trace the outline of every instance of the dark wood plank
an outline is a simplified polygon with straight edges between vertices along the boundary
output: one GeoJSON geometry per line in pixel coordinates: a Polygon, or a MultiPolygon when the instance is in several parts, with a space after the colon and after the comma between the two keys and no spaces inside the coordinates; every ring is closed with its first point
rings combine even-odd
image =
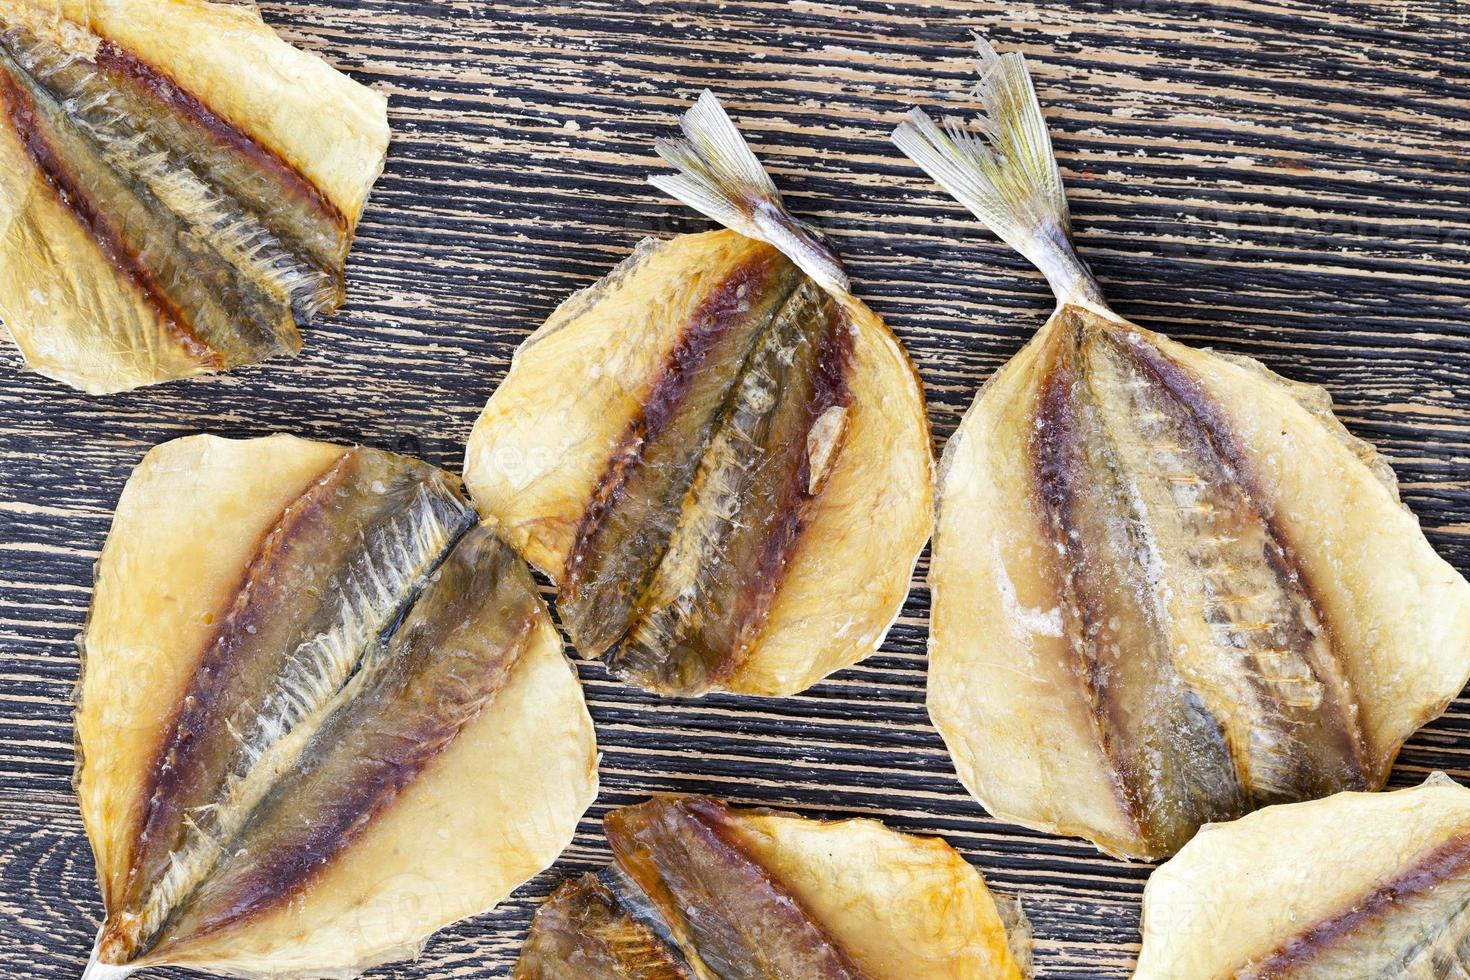
{"type": "MultiPolygon", "coordinates": [[[[978,385],[1042,323],[1051,305],[1043,283],[895,153],[886,136],[905,106],[965,108],[972,28],[1029,54],[1070,187],[1081,246],[1121,312],[1187,341],[1258,356],[1285,375],[1328,385],[1349,428],[1387,451],[1433,542],[1463,571],[1470,563],[1470,162],[1463,145],[1470,109],[1466,8],[1455,1],[1081,0],[1074,2],[471,2],[317,0],[264,6],[284,35],[389,94],[396,140],[351,260],[348,308],[313,328],[301,358],[107,399],[90,399],[28,374],[7,347],[0,372],[0,953],[8,977],[66,977],[81,969],[99,911],[91,860],[70,793],[73,642],[88,601],[90,571],[126,474],[151,444],[194,431],[251,436],[280,430],[407,451],[457,469],[467,431],[517,344],[566,293],[595,279],[642,237],[702,229],[706,223],[641,183],[654,164],[651,142],[704,85],[720,93],[799,211],[836,237],[862,293],[907,342],[927,382],[938,438],[947,436],[978,385]]],[[[607,859],[596,822],[606,810],[662,789],[706,791],[820,815],[874,815],[903,830],[942,834],[1032,913],[1043,976],[1126,976],[1137,945],[1138,899],[1149,868],[1107,860],[1082,843],[1024,831],[990,819],[962,790],[923,709],[926,592],[922,564],[913,598],[881,654],[795,699],[653,702],[582,666],[602,745],[604,792],[565,859],[494,912],[436,936],[419,962],[377,971],[382,978],[506,976],[534,906],[561,877],[607,859]]],[[[1436,767],[1470,780],[1470,701],[1462,700],[1410,742],[1393,781],[1409,785],[1436,767]]]]}

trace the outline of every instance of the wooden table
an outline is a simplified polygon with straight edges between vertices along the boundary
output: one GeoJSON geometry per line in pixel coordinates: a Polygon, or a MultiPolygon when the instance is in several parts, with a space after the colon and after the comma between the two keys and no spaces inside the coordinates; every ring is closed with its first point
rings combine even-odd
{"type": "MultiPolygon", "coordinates": [[[[351,259],[348,307],[312,328],[300,358],[111,398],[87,398],[27,373],[7,345],[0,368],[0,739],[0,973],[13,977],[77,976],[101,908],[71,789],[74,646],[112,506],[131,468],[155,442],[201,430],[242,437],[280,431],[407,451],[457,470],[469,427],[520,341],[569,292],[596,279],[643,237],[703,229],[708,223],[642,182],[655,165],[650,144],[705,85],[721,95],[799,214],[819,222],[838,242],[860,294],[892,324],[921,368],[941,444],[978,387],[1045,319],[1052,301],[1041,279],[908,164],[886,139],[904,106],[965,108],[972,28],[1028,55],[1066,174],[1081,248],[1121,313],[1182,340],[1256,356],[1287,376],[1328,386],[1349,429],[1384,449],[1436,547],[1463,571],[1470,568],[1470,160],[1463,146],[1470,112],[1470,11],[1453,0],[1412,2],[1083,0],[1074,3],[684,2],[510,3],[323,0],[309,4],[266,3],[264,14],[286,37],[388,94],[395,139],[351,259]]],[[[605,811],[660,790],[702,791],[818,815],[874,815],[903,830],[943,835],[1031,913],[1042,976],[1126,976],[1138,946],[1138,899],[1150,868],[1106,859],[1089,846],[992,821],[962,790],[923,708],[927,595],[921,562],[911,600],[880,654],[795,699],[656,701],[611,682],[599,666],[581,666],[601,742],[603,792],[562,861],[492,913],[436,935],[417,964],[380,969],[382,978],[506,976],[534,908],[560,878],[608,859],[597,824],[605,811]]],[[[1470,780],[1470,703],[1463,700],[1410,741],[1393,783],[1413,784],[1434,768],[1470,780]]]]}

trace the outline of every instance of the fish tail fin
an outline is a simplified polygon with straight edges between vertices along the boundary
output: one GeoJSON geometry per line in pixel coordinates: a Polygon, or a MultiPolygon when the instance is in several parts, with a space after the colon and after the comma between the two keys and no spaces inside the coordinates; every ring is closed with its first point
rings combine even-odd
{"type": "Polygon", "coordinates": [[[912,109],[892,134],[893,142],[911,159],[995,233],[1043,272],[1060,302],[1081,297],[1101,304],[1101,290],[1071,243],[1069,208],[1046,126],[1022,53],[999,55],[985,39],[977,36],[980,75],[976,91],[983,107],[973,130],[965,130],[960,121],[949,117],[941,127],[920,109],[912,109]]]}
{"type": "Polygon", "coordinates": [[[793,261],[822,288],[841,297],[850,294],[848,277],[836,252],[821,234],[789,215],[774,184],[713,93],[707,89],[681,119],[682,139],[657,139],[655,146],[659,156],[679,172],[649,176],[650,183],[700,212],[743,235],[770,243],[793,261]]]}

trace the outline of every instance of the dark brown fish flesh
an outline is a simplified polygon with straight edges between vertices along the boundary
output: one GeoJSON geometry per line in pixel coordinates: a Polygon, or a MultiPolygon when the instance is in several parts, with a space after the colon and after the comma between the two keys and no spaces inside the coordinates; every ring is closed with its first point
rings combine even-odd
{"type": "Polygon", "coordinates": [[[615,675],[658,693],[692,695],[719,689],[771,695],[793,693],[874,652],[906,597],[911,568],[930,531],[932,460],[922,392],[906,354],[881,320],[848,292],[847,277],[829,244],[786,214],[773,184],[713,96],[707,93],[683,121],[687,140],[660,143],[660,152],[682,170],[654,182],[734,229],[644,243],[603,281],[567,300],[518,352],[511,372],[487,404],[468,445],[465,481],[483,513],[524,556],[558,583],[558,611],[580,655],[605,658],[615,675]]]}
{"type": "Polygon", "coordinates": [[[79,799],[98,867],[106,911],[91,970],[98,979],[145,965],[174,964],[245,976],[343,976],[414,951],[434,929],[489,908],[556,858],[595,793],[595,745],[579,686],[525,564],[478,519],[453,476],[419,461],[376,450],[275,437],[238,442],[201,435],[164,444],[147,455],[124,490],[104,551],[82,646],[85,666],[76,715],[79,799]]]}
{"type": "Polygon", "coordinates": [[[514,975],[519,980],[1000,980],[1030,975],[1029,933],[1018,903],[990,895],[980,874],[942,840],[899,834],[872,820],[818,821],[767,810],[738,810],[706,797],[658,796],[647,802],[611,812],[603,823],[615,860],[606,870],[564,883],[538,912],[514,975]]]}
{"type": "Polygon", "coordinates": [[[385,99],[276,37],[250,2],[136,0],[96,3],[14,0],[0,11],[0,316],[33,370],[97,394],[241,365],[301,348],[298,327],[343,301],[345,258],[369,189],[381,169],[388,138],[385,99]]]}
{"type": "Polygon", "coordinates": [[[1144,894],[1143,939],[1135,980],[1335,980],[1348,977],[1405,980],[1444,980],[1470,975],[1470,791],[1437,773],[1419,787],[1386,793],[1342,793],[1320,800],[1269,807],[1232,823],[1207,827],[1151,876],[1144,894]]]}
{"type": "Polygon", "coordinates": [[[1071,246],[1066,198],[1022,56],[999,56],[981,41],[984,117],[979,136],[913,112],[894,135],[901,148],[1049,278],[1059,307],[1036,337],[985,385],[944,452],[931,574],[933,592],[929,708],[970,791],[996,815],[1031,827],[1082,835],[1112,854],[1152,859],[1174,853],[1203,823],[1233,819],[1261,806],[1383,786],[1401,743],[1462,689],[1470,672],[1470,586],[1433,551],[1399,496],[1388,464],[1335,420],[1325,391],[1282,379],[1253,360],[1192,349],[1118,317],[1071,246]]]}

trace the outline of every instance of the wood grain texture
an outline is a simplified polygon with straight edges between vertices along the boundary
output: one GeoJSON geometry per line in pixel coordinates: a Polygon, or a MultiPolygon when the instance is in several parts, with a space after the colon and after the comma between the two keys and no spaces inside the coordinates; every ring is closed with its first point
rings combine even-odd
{"type": "MultiPolygon", "coordinates": [[[[773,171],[792,208],[836,238],[860,293],[906,341],[926,382],[941,443],[981,382],[1043,322],[1052,305],[1043,281],[910,166],[886,140],[904,107],[966,108],[970,29],[1028,54],[1069,185],[1080,246],[1120,313],[1182,340],[1257,356],[1288,377],[1327,385],[1350,429],[1386,451],[1433,543],[1462,571],[1470,570],[1470,174],[1463,136],[1470,119],[1470,9],[1454,0],[1287,0],[1019,2],[432,2],[418,0],[320,0],[263,5],[282,34],[388,94],[395,141],[350,260],[347,308],[311,328],[301,358],[97,400],[26,373],[8,346],[0,366],[0,959],[7,977],[76,976],[100,915],[91,859],[70,791],[74,646],[111,509],[130,470],[157,441],[201,430],[242,437],[280,431],[405,451],[457,469],[471,424],[517,345],[569,291],[594,281],[644,236],[704,229],[708,223],[641,183],[655,164],[651,145],[704,85],[715,89],[773,171]]],[[[1107,860],[1087,845],[992,821],[962,790],[923,709],[926,593],[921,562],[912,599],[881,653],[795,699],[654,701],[581,666],[603,750],[603,793],[564,859],[492,913],[434,937],[420,961],[376,971],[381,978],[506,976],[535,906],[561,878],[607,860],[597,822],[605,811],[660,790],[703,791],[822,816],[875,815],[901,830],[942,834],[983,870],[993,887],[1021,896],[1034,921],[1042,976],[1126,976],[1137,948],[1138,900],[1149,867],[1107,860]]],[[[1461,700],[1408,744],[1392,784],[1409,785],[1436,767],[1470,781],[1470,701],[1461,700]]]]}

